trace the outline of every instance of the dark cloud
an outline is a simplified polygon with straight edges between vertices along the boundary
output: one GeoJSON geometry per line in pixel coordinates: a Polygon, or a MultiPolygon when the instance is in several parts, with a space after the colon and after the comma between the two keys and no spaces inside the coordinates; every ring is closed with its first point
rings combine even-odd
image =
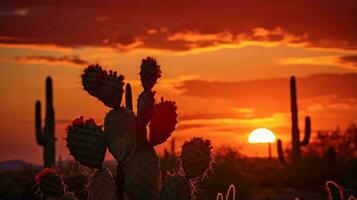
{"type": "Polygon", "coordinates": [[[0,42],[12,44],[53,44],[63,46],[109,46],[124,50],[141,47],[146,47],[160,49],[183,50],[195,47],[202,47],[222,43],[239,43],[243,38],[261,41],[278,41],[283,40],[289,32],[291,43],[305,42],[312,46],[351,49],[357,49],[357,2],[353,0],[339,1],[329,1],[321,0],[317,1],[303,0],[281,1],[262,1],[258,0],[248,1],[238,1],[234,0],[222,1],[217,0],[177,1],[153,1],[139,0],[131,1],[117,0],[103,1],[95,0],[82,2],[64,1],[49,2],[37,0],[27,1],[14,0],[0,2],[0,42]],[[187,38],[191,33],[208,36],[204,41],[187,38]],[[172,40],[167,39],[179,33],[187,36],[172,40]],[[230,34],[228,38],[220,33],[224,32],[230,34]],[[259,27],[266,31],[257,31],[259,27]]]}
{"type": "MultiPolygon", "coordinates": [[[[197,80],[188,80],[177,86],[176,89],[180,90],[183,95],[208,99],[225,99],[228,103],[233,101],[236,107],[247,108],[253,108],[257,111],[264,112],[259,114],[269,114],[277,112],[285,112],[289,111],[290,100],[289,85],[289,79],[277,78],[275,79],[257,80],[233,82],[197,80]]],[[[357,74],[353,73],[348,74],[317,74],[306,77],[297,77],[297,93],[299,100],[304,100],[315,99],[315,101],[324,97],[331,97],[337,101],[349,99],[357,99],[357,74]]]]}
{"type": "Polygon", "coordinates": [[[350,56],[346,56],[340,57],[340,62],[347,64],[349,64],[355,67],[357,67],[357,55],[348,55],[350,56]]]}
{"type": "Polygon", "coordinates": [[[64,56],[60,57],[46,56],[28,56],[26,57],[16,57],[15,60],[24,62],[31,61],[39,61],[52,62],[64,62],[82,66],[88,65],[90,63],[85,60],[81,58],[78,56],[64,56]]]}

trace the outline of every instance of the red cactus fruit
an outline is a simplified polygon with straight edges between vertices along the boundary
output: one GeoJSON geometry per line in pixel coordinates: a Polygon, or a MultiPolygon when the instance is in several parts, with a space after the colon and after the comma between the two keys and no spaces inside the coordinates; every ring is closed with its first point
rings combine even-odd
{"type": "Polygon", "coordinates": [[[160,193],[160,199],[165,200],[191,200],[192,190],[192,186],[188,178],[184,176],[178,175],[168,175],[165,179],[162,186],[160,193]]]}
{"type": "Polygon", "coordinates": [[[120,107],[123,92],[124,92],[123,88],[124,82],[123,83],[124,77],[123,75],[117,75],[117,72],[109,71],[109,73],[101,68],[99,65],[92,65],[85,69],[82,75],[82,83],[85,90],[91,95],[97,98],[101,101],[107,106],[112,108],[116,108],[120,107]]]}
{"type": "Polygon", "coordinates": [[[160,144],[164,142],[170,137],[171,133],[175,130],[175,126],[177,122],[177,114],[176,112],[177,108],[174,101],[166,101],[165,102],[163,98],[161,98],[161,102],[155,105],[154,108],[153,116],[152,117],[149,125],[150,129],[150,144],[154,146],[160,144]]]}
{"type": "Polygon", "coordinates": [[[73,120],[72,124],[67,127],[67,146],[71,154],[75,160],[88,167],[101,168],[103,162],[105,157],[106,149],[106,140],[102,130],[102,126],[98,126],[93,119],[89,119],[84,121],[83,117],[73,120]]]}
{"type": "Polygon", "coordinates": [[[201,138],[194,138],[190,140],[192,141],[186,142],[183,144],[181,153],[180,157],[182,164],[186,177],[191,178],[195,178],[199,176],[204,174],[205,171],[209,168],[211,159],[211,144],[209,140],[205,140],[201,138]]]}
{"type": "Polygon", "coordinates": [[[161,77],[161,74],[160,65],[158,65],[156,60],[155,59],[151,57],[147,57],[147,58],[142,60],[141,68],[140,73],[142,85],[144,88],[145,89],[151,90],[156,82],[157,82],[157,79],[161,77]]]}
{"type": "Polygon", "coordinates": [[[53,168],[45,168],[39,172],[35,177],[35,180],[41,192],[44,196],[49,197],[58,198],[64,195],[64,185],[62,179],[59,175],[56,174],[56,170],[53,168]]]}

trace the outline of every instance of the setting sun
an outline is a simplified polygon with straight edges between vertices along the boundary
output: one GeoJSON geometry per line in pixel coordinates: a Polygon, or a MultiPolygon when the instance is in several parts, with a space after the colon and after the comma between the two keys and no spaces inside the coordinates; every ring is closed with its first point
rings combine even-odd
{"type": "Polygon", "coordinates": [[[265,128],[259,128],[257,129],[256,129],[250,133],[248,140],[249,143],[271,143],[275,141],[275,137],[274,133],[270,130],[265,128]]]}

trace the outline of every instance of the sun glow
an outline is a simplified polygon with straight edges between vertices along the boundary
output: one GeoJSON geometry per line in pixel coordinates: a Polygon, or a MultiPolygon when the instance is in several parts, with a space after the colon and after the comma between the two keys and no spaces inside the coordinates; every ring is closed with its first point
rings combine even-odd
{"type": "Polygon", "coordinates": [[[275,140],[275,136],[273,132],[268,129],[264,128],[258,128],[251,132],[248,138],[248,142],[251,143],[273,143],[275,140]]]}

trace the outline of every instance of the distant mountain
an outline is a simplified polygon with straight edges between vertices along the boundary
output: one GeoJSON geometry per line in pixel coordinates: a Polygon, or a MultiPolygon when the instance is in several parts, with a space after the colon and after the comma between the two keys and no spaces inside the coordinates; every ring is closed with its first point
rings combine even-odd
{"type": "Polygon", "coordinates": [[[40,167],[30,163],[25,162],[21,160],[12,160],[8,161],[0,162],[0,170],[11,170],[28,169],[35,169],[40,168],[40,167]]]}

